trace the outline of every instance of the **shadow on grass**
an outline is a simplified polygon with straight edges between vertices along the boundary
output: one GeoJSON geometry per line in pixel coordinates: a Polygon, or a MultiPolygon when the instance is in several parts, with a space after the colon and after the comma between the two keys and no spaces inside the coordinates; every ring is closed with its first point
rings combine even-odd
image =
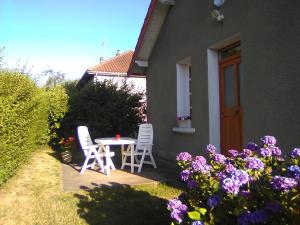
{"type": "Polygon", "coordinates": [[[156,225],[170,224],[169,214],[166,208],[167,200],[152,196],[148,192],[134,190],[134,189],[127,185],[123,185],[116,183],[111,183],[112,186],[92,184],[96,187],[91,189],[86,187],[80,187],[85,191],[85,195],[77,194],[74,195],[79,199],[78,207],[79,207],[78,213],[88,224],[111,225],[156,225]]]}

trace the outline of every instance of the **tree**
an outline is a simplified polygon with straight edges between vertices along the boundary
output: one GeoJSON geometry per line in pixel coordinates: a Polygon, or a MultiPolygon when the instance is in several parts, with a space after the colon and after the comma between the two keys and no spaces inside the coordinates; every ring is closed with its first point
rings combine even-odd
{"type": "MultiPolygon", "coordinates": [[[[28,76],[32,78],[33,78],[33,76],[32,72],[31,72],[34,66],[29,64],[28,59],[26,59],[26,60],[22,62],[22,60],[19,56],[17,59],[15,71],[19,72],[20,73],[28,76]]],[[[34,79],[33,79],[34,81],[36,80],[34,79]]]]}
{"type": "Polygon", "coordinates": [[[76,127],[82,125],[88,126],[92,136],[97,137],[113,136],[117,133],[119,133],[123,136],[134,136],[139,124],[143,122],[144,117],[144,113],[141,101],[143,97],[143,93],[133,93],[132,86],[125,83],[119,87],[114,83],[108,80],[101,82],[92,82],[88,83],[81,89],[76,88],[76,82],[70,82],[64,83],[69,97],[69,110],[64,119],[61,133],[66,137],[71,136],[76,134],[76,127]]]}
{"type": "Polygon", "coordinates": [[[60,71],[56,71],[52,69],[48,68],[50,69],[45,69],[42,73],[42,75],[48,77],[48,78],[45,85],[47,87],[45,88],[50,88],[54,87],[59,84],[62,84],[65,80],[65,73],[64,73],[60,71]]]}
{"type": "Polygon", "coordinates": [[[3,67],[5,64],[4,60],[5,56],[4,52],[5,48],[6,47],[0,47],[0,69],[3,69],[3,67]]]}

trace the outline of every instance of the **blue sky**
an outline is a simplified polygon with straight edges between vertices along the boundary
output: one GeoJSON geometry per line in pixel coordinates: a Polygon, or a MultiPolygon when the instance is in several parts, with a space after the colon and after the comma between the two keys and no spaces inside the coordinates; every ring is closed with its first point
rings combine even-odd
{"type": "Polygon", "coordinates": [[[21,58],[21,64],[28,62],[29,65],[33,65],[32,73],[37,73],[48,67],[65,72],[68,79],[80,78],[87,68],[98,63],[100,56],[110,57],[115,55],[117,49],[124,51],[135,48],[136,42],[148,8],[150,0],[25,0],[1,0],[0,9],[0,46],[5,46],[5,54],[8,67],[15,67],[18,58],[21,58]],[[105,42],[104,46],[101,44],[105,42]]]}

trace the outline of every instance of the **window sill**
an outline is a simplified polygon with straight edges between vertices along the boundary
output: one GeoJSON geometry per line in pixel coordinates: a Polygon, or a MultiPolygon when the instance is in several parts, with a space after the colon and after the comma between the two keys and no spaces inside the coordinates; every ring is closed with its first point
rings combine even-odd
{"type": "Polygon", "coordinates": [[[188,134],[192,134],[195,133],[195,128],[188,128],[178,127],[174,127],[173,129],[172,127],[172,131],[178,133],[188,134]]]}

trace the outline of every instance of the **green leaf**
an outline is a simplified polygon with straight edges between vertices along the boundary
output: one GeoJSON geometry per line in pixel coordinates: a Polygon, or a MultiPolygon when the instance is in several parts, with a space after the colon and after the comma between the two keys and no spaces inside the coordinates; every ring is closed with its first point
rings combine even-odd
{"type": "Polygon", "coordinates": [[[190,219],[195,220],[200,220],[201,215],[200,214],[199,212],[195,211],[191,212],[188,212],[188,215],[190,219]]]}
{"type": "Polygon", "coordinates": [[[205,215],[207,211],[207,209],[205,208],[200,208],[199,210],[200,214],[205,215]]]}

